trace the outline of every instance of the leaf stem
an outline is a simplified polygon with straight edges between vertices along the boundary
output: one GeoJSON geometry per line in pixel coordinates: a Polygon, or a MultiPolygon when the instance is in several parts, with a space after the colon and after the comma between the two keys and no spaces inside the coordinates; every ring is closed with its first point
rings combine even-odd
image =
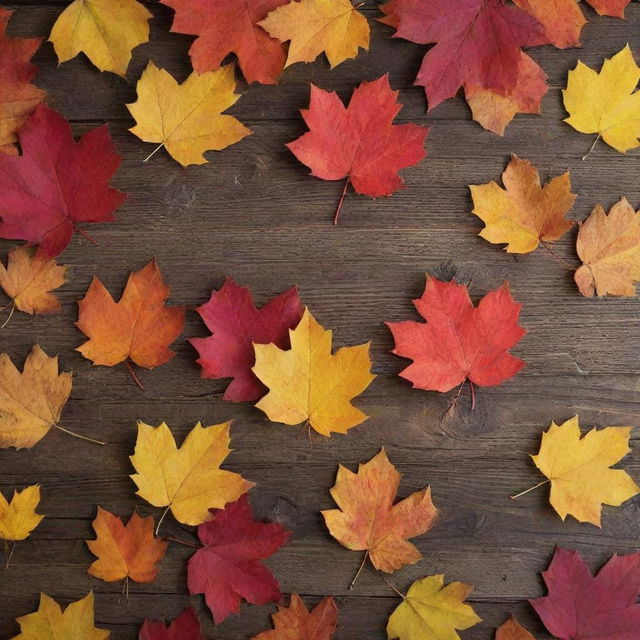
{"type": "Polygon", "coordinates": [[[164,539],[180,544],[181,545],[182,545],[195,548],[200,548],[200,545],[193,543],[181,540],[177,538],[173,537],[168,537],[164,539]]]}
{"type": "Polygon", "coordinates": [[[100,244],[94,238],[85,231],[80,228],[76,227],[75,228],[76,232],[87,240],[95,245],[96,245],[100,244]]]}
{"type": "Polygon", "coordinates": [[[475,410],[475,403],[476,405],[475,398],[475,388],[473,382],[469,379],[468,379],[471,395],[471,411],[475,410]]]}
{"type": "Polygon", "coordinates": [[[369,556],[369,552],[368,549],[365,553],[361,563],[350,585],[349,586],[349,590],[353,590],[355,583],[357,580],[366,562],[366,561],[369,556]]]}
{"type": "Polygon", "coordinates": [[[333,221],[333,224],[336,225],[338,224],[341,210],[348,186],[350,182],[350,178],[351,177],[347,176],[344,185],[335,213],[333,221]]]}
{"type": "Polygon", "coordinates": [[[455,406],[460,395],[466,379],[459,385],[457,393],[447,408],[443,413],[441,417],[441,422],[447,414],[454,409],[455,406]]]}
{"type": "Polygon", "coordinates": [[[390,588],[399,596],[404,600],[406,599],[406,596],[403,594],[393,585],[385,578],[385,576],[380,573],[379,574],[381,578],[387,585],[390,588]]]}
{"type": "Polygon", "coordinates": [[[156,538],[158,535],[158,533],[161,525],[164,519],[168,513],[171,507],[171,504],[170,504],[166,506],[166,507],[160,518],[156,527],[155,532],[156,538]]]}
{"type": "Polygon", "coordinates": [[[588,152],[583,156],[582,155],[582,160],[585,161],[593,151],[597,143],[600,140],[601,136],[599,132],[598,134],[590,148],[588,152]]]}
{"type": "Polygon", "coordinates": [[[133,367],[128,358],[126,361],[125,359],[125,365],[127,368],[134,381],[139,388],[144,391],[144,387],[137,376],[133,367]]]}
{"type": "Polygon", "coordinates": [[[547,479],[515,495],[510,496],[509,495],[510,499],[515,499],[528,493],[550,482],[550,481],[551,480],[547,479]]]}
{"type": "Polygon", "coordinates": [[[12,302],[10,312],[7,318],[4,322],[0,327],[0,328],[4,328],[9,322],[11,319],[16,307],[15,306],[15,302],[12,302]]]}
{"type": "Polygon", "coordinates": [[[5,540],[5,549],[6,563],[5,568],[8,569],[10,565],[10,562],[12,558],[15,551],[16,545],[15,539],[12,543],[10,551],[9,550],[8,540],[5,540]]]}
{"type": "Polygon", "coordinates": [[[552,256],[563,263],[568,266],[570,270],[575,271],[576,269],[571,263],[557,254],[549,245],[549,244],[543,241],[540,241],[541,246],[547,250],[552,256]]]}
{"type": "Polygon", "coordinates": [[[103,446],[106,445],[106,442],[82,435],[75,432],[69,430],[57,424],[54,424],[53,427],[67,434],[77,438],[103,446]]]}
{"type": "Polygon", "coordinates": [[[159,146],[154,149],[143,161],[143,163],[147,163],[157,152],[165,146],[165,142],[162,142],[159,146]]]}

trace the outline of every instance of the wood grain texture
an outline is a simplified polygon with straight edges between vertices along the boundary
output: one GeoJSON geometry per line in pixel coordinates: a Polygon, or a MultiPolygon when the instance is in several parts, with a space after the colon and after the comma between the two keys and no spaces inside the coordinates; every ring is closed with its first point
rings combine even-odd
{"type": "MultiPolygon", "coordinates": [[[[97,624],[113,630],[113,640],[134,640],[142,618],[176,616],[187,603],[185,561],[193,549],[172,543],[155,584],[131,586],[128,602],[120,593],[121,586],[97,581],[85,573],[92,558],[82,540],[89,538],[97,504],[125,517],[136,507],[144,515],[160,512],[135,497],[130,475],[137,418],[153,424],[166,420],[180,440],[198,420],[211,424],[234,417],[229,467],[259,484],[251,493],[255,511],[294,530],[293,541],[268,560],[286,593],[300,592],[310,606],[329,593],[336,596],[340,612],[336,640],[382,640],[387,616],[399,601],[371,568],[364,570],[353,592],[347,588],[361,558],[330,539],[318,511],[333,506],[329,493],[339,461],[353,468],[384,446],[403,475],[400,497],[431,483],[442,518],[436,529],[415,540],[425,559],[394,574],[390,580],[402,590],[419,577],[437,572],[476,585],[470,599],[485,622],[461,634],[464,640],[488,640],[507,615],[513,611],[540,640],[548,639],[525,600],[545,592],[538,572],[546,568],[556,543],[581,550],[595,571],[611,554],[637,551],[640,537],[640,499],[631,500],[619,509],[605,508],[602,530],[570,520],[563,524],[549,506],[545,488],[512,502],[508,496],[540,480],[530,460],[548,423],[579,414],[583,425],[640,425],[640,304],[637,299],[588,300],[579,296],[568,267],[541,249],[517,260],[479,238],[467,185],[499,178],[511,152],[533,161],[545,178],[570,169],[577,198],[571,217],[582,220],[598,201],[608,206],[622,196],[639,205],[638,150],[622,155],[600,143],[587,161],[580,160],[593,140],[565,125],[560,91],[578,58],[595,67],[629,41],[636,52],[640,42],[640,4],[629,6],[626,21],[598,17],[587,7],[582,49],[535,48],[531,53],[548,74],[551,88],[543,104],[543,116],[518,116],[501,138],[479,128],[461,97],[447,101],[427,116],[422,90],[411,85],[425,48],[390,38],[391,30],[375,22],[375,1],[365,8],[374,30],[371,51],[330,71],[325,60],[288,69],[278,87],[240,85],[244,95],[231,111],[255,133],[223,153],[209,153],[210,164],[183,169],[162,152],[145,165],[140,162],[153,149],[126,132],[132,123],[124,104],[135,100],[135,83],[149,57],[181,79],[189,75],[188,37],[168,33],[172,11],[152,1],[152,42],[137,49],[126,80],[95,70],[82,55],[58,67],[50,44],[44,44],[36,56],[38,84],[48,90],[50,103],[72,121],[76,134],[107,121],[124,162],[113,183],[130,195],[112,224],[92,225],[97,247],[76,236],[63,258],[70,267],[69,281],[60,291],[62,314],[34,318],[17,312],[0,334],[0,348],[21,365],[34,342],[60,357],[64,369],[74,371],[74,390],[62,417],[64,427],[108,441],[102,448],[54,432],[30,451],[0,451],[0,491],[40,481],[46,518],[30,539],[18,545],[10,569],[0,571],[0,639],[17,633],[13,618],[35,610],[39,590],[65,603],[95,590],[97,624]],[[371,340],[376,379],[357,402],[372,418],[346,435],[310,444],[291,427],[271,424],[254,407],[221,402],[225,381],[201,380],[195,352],[183,338],[207,334],[194,310],[228,275],[251,287],[259,303],[295,283],[320,322],[333,329],[337,347],[371,340]],[[515,299],[524,303],[522,321],[529,333],[513,351],[528,363],[524,371],[500,387],[479,390],[477,410],[471,412],[465,391],[453,417],[440,420],[452,396],[413,390],[396,375],[405,363],[389,353],[393,343],[383,321],[415,317],[410,300],[422,292],[424,273],[451,259],[472,280],[471,291],[477,298],[509,278],[515,299]],[[399,194],[375,201],[349,193],[338,229],[330,221],[342,185],[312,178],[283,145],[305,131],[298,111],[308,105],[309,81],[348,98],[355,84],[388,71],[404,105],[398,120],[432,125],[426,161],[403,172],[407,185],[399,194]],[[130,270],[142,267],[154,254],[172,290],[170,302],[189,307],[185,332],[175,345],[176,357],[166,366],[139,374],[147,390],[137,389],[124,367],[93,367],[74,350],[84,339],[74,325],[78,302],[95,273],[114,295],[119,295],[130,270]]],[[[248,607],[215,629],[198,596],[191,599],[212,638],[241,640],[267,628],[274,606],[248,607]]],[[[9,28],[13,35],[46,36],[66,2],[27,1],[8,4],[17,10],[9,28]]],[[[640,429],[623,466],[640,479],[640,429]]],[[[574,229],[557,246],[557,253],[576,265],[574,229]]],[[[165,533],[193,542],[193,530],[168,522],[165,533]]],[[[11,244],[1,242],[3,257],[11,244]]]]}

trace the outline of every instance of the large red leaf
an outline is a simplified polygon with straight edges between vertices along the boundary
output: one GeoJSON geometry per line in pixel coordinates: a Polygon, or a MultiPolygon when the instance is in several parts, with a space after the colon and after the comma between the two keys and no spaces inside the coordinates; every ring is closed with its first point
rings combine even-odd
{"type": "Polygon", "coordinates": [[[127,196],[109,186],[109,181],[122,160],[114,149],[106,125],[89,131],[76,143],[73,138],[70,126],[61,115],[42,103],[24,124],[19,133],[22,156],[0,154],[0,237],[25,240],[31,244],[39,244],[39,254],[51,257],[60,254],[69,243],[78,223],[111,221],[115,210],[127,196]]]}
{"type": "Polygon", "coordinates": [[[164,622],[145,619],[139,634],[139,640],[206,640],[202,632],[201,627],[195,613],[192,608],[187,608],[176,618],[167,627],[164,622]]]}
{"type": "Polygon", "coordinates": [[[517,84],[522,47],[542,44],[547,41],[542,28],[536,19],[517,7],[502,0],[457,0],[453,9],[451,0],[391,0],[379,8],[387,15],[381,21],[397,28],[395,36],[421,44],[436,43],[426,54],[414,84],[424,86],[428,100],[428,108],[432,109],[447,98],[453,97],[461,86],[465,84],[493,90],[502,95],[510,93],[517,84]]]}
{"type": "Polygon", "coordinates": [[[277,523],[267,524],[255,521],[246,495],[221,510],[211,509],[213,519],[198,527],[198,535],[204,547],[196,552],[188,561],[188,586],[190,593],[203,593],[217,625],[233,613],[237,613],[242,598],[253,604],[263,604],[281,599],[279,584],[267,567],[260,562],[270,556],[287,541],[291,533],[277,523]]]}
{"type": "Polygon", "coordinates": [[[253,343],[264,344],[274,343],[281,349],[290,349],[289,330],[296,327],[304,311],[295,286],[272,299],[259,310],[255,306],[248,288],[237,285],[232,278],[227,278],[222,288],[213,292],[209,302],[196,308],[212,335],[205,338],[194,338],[189,341],[200,352],[198,362],[202,367],[202,377],[214,379],[233,378],[224,395],[224,400],[238,402],[259,400],[268,390],[257,378],[251,369],[256,364],[253,343]]]}
{"type": "Polygon", "coordinates": [[[521,306],[513,300],[506,282],[501,288],[486,294],[477,307],[473,306],[466,286],[451,282],[443,282],[433,277],[428,277],[423,297],[413,301],[419,313],[428,322],[424,323],[409,321],[387,323],[393,334],[395,341],[394,354],[414,360],[400,375],[413,383],[414,387],[445,392],[467,380],[481,386],[497,385],[514,375],[524,366],[524,362],[507,352],[527,333],[517,322],[521,306]]]}
{"type": "Polygon", "coordinates": [[[198,36],[189,51],[194,69],[198,74],[217,69],[228,54],[235,53],[238,59],[239,66],[248,83],[255,81],[265,84],[275,84],[284,67],[285,55],[282,43],[278,40],[271,38],[259,24],[271,11],[287,3],[288,0],[161,0],[162,3],[173,8],[176,11],[171,31],[198,36]]]}
{"type": "Polygon", "coordinates": [[[549,568],[543,574],[549,595],[530,601],[550,633],[561,640],[638,640],[640,636],[640,605],[635,602],[640,594],[640,552],[621,556],[614,555],[594,578],[578,552],[558,547],[549,568]]]}

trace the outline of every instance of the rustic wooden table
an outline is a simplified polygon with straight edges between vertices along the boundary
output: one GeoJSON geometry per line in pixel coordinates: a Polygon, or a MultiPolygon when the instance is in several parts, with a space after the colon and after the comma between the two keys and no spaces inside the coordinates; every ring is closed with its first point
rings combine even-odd
{"type": "MultiPolygon", "coordinates": [[[[175,617],[188,602],[184,564],[193,550],[172,544],[154,585],[131,584],[128,601],[121,594],[121,585],[94,580],[85,572],[92,558],[85,545],[98,504],[124,517],[137,507],[142,514],[160,514],[134,495],[130,461],[138,418],[154,425],[165,419],[180,440],[198,420],[211,424],[234,418],[229,467],[259,484],[250,494],[257,512],[294,530],[293,540],[268,561],[285,593],[299,592],[309,605],[332,593],[340,607],[338,640],[384,639],[386,619],[399,600],[369,566],[351,592],[347,589],[362,556],[344,549],[328,535],[318,510],[333,506],[329,493],[339,461],[353,469],[384,446],[403,475],[400,497],[431,483],[442,517],[438,527],[416,541],[424,560],[390,577],[403,590],[415,579],[435,573],[476,585],[470,600],[485,622],[461,634],[465,640],[488,640],[509,612],[515,613],[541,640],[547,637],[526,601],[545,592],[540,578],[557,544],[580,550],[596,570],[610,554],[636,551],[640,537],[640,499],[605,510],[602,530],[569,519],[564,524],[548,504],[548,491],[543,488],[513,502],[507,496],[540,481],[527,455],[536,451],[543,428],[579,413],[583,426],[640,424],[639,300],[635,299],[585,299],[578,294],[569,269],[542,249],[517,259],[478,237],[479,221],[472,213],[468,185],[498,179],[512,151],[534,163],[545,177],[570,169],[577,200],[571,216],[582,220],[598,201],[608,206],[624,194],[636,207],[640,203],[637,151],[622,155],[600,143],[585,162],[580,159],[593,141],[565,124],[560,90],[578,58],[595,67],[629,41],[636,52],[640,41],[640,4],[629,6],[626,21],[597,17],[588,6],[582,49],[535,48],[531,53],[548,74],[551,88],[543,104],[544,116],[518,116],[502,138],[479,128],[462,99],[451,99],[426,116],[423,89],[411,86],[425,47],[390,38],[391,30],[373,21],[379,15],[373,6],[363,8],[373,27],[372,49],[330,71],[325,59],[287,69],[279,86],[241,86],[244,95],[231,111],[255,133],[222,153],[209,153],[210,164],[184,169],[162,152],[144,166],[141,161],[153,149],[126,131],[133,123],[124,104],[135,99],[135,83],[149,57],[182,80],[189,73],[188,37],[168,33],[172,11],[152,1],[152,42],[137,49],[126,81],[95,69],[82,55],[58,68],[51,44],[44,44],[34,59],[41,69],[35,81],[48,91],[50,104],[71,121],[77,134],[107,121],[124,163],[113,183],[129,195],[115,222],[92,227],[98,247],[76,236],[62,260],[71,267],[69,281],[61,290],[62,314],[34,318],[17,312],[0,334],[0,347],[21,366],[33,343],[60,357],[63,368],[74,372],[74,390],[63,415],[65,427],[109,441],[102,449],[54,431],[30,451],[0,450],[0,489],[5,493],[29,483],[42,483],[44,521],[28,541],[18,544],[10,569],[0,571],[0,638],[18,633],[13,618],[36,610],[40,590],[65,604],[95,590],[97,625],[113,630],[114,640],[134,640],[143,617],[175,617]],[[184,338],[207,333],[193,308],[206,300],[227,274],[251,287],[259,304],[294,283],[320,322],[333,330],[336,346],[371,341],[376,380],[356,403],[372,417],[347,435],[324,441],[296,437],[297,429],[270,423],[253,406],[224,403],[221,397],[227,381],[201,380],[195,352],[184,338]],[[479,297],[508,278],[529,333],[513,351],[528,363],[522,373],[499,387],[480,389],[473,413],[464,395],[452,419],[440,421],[452,395],[416,391],[396,375],[406,362],[390,354],[392,339],[382,321],[415,317],[410,300],[422,292],[425,272],[449,259],[473,277],[472,294],[479,297]],[[408,188],[378,202],[349,193],[339,227],[330,221],[342,185],[314,179],[283,145],[306,130],[298,111],[308,105],[309,81],[348,98],[359,81],[375,79],[387,70],[404,106],[398,120],[430,125],[427,159],[403,173],[408,188]],[[125,368],[93,367],[74,350],[84,339],[74,325],[78,305],[94,273],[118,297],[130,270],[141,268],[154,254],[172,290],[170,302],[189,307],[185,332],[175,345],[177,355],[168,365],[140,374],[146,391],[135,386],[125,368]]],[[[15,11],[10,34],[46,37],[66,1],[26,0],[9,4],[15,11]]],[[[246,638],[269,627],[274,606],[247,606],[215,630],[198,596],[192,599],[213,638],[246,638]]],[[[640,429],[624,466],[640,481],[640,429]]],[[[574,229],[557,244],[557,253],[574,260],[574,229]]],[[[164,531],[187,538],[190,534],[173,522],[164,531]]]]}

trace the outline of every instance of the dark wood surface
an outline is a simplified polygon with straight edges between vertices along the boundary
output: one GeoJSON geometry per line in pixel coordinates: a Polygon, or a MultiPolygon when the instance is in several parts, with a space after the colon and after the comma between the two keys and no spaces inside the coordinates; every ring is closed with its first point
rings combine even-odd
{"type": "MultiPolygon", "coordinates": [[[[49,91],[49,102],[72,122],[76,134],[107,121],[124,163],[112,182],[129,195],[115,223],[91,226],[98,247],[76,236],[61,260],[70,266],[68,283],[60,290],[62,314],[34,318],[18,312],[0,333],[0,347],[20,366],[36,341],[75,375],[72,397],[63,414],[63,426],[109,442],[100,448],[54,431],[30,451],[0,450],[0,490],[6,493],[30,483],[42,483],[44,520],[29,540],[18,544],[10,569],[0,571],[0,638],[11,638],[18,630],[13,618],[36,610],[40,590],[65,604],[95,590],[97,625],[111,629],[114,640],[133,640],[144,616],[172,618],[188,603],[184,563],[193,550],[172,543],[154,585],[131,585],[128,601],[121,594],[121,586],[93,579],[85,572],[92,558],[83,541],[89,538],[97,504],[125,517],[134,509],[157,516],[160,512],[134,496],[130,462],[139,418],[153,425],[165,419],[180,441],[198,419],[210,424],[233,418],[232,453],[226,466],[258,483],[250,495],[257,512],[294,530],[293,541],[268,560],[285,593],[299,592],[309,605],[332,593],[340,609],[337,640],[382,640],[387,617],[400,600],[368,566],[352,592],[347,589],[362,556],[344,549],[328,535],[318,510],[333,506],[329,493],[339,461],[353,468],[384,446],[402,474],[401,498],[429,483],[442,516],[439,526],[415,541],[424,559],[390,577],[402,591],[416,578],[435,573],[476,585],[470,599],[484,623],[461,634],[465,640],[486,640],[511,611],[542,640],[548,638],[526,601],[545,593],[539,573],[547,566],[556,544],[579,549],[596,570],[613,553],[637,551],[640,538],[640,498],[604,511],[603,530],[568,519],[564,524],[550,507],[545,487],[514,502],[507,497],[541,479],[529,459],[549,423],[579,414],[583,427],[640,424],[640,305],[637,299],[585,299],[578,294],[569,269],[542,249],[517,259],[478,237],[467,185],[498,179],[512,151],[532,161],[546,178],[570,169],[577,200],[571,217],[582,220],[598,201],[608,207],[622,195],[640,205],[638,150],[622,155],[600,143],[586,161],[580,160],[593,141],[565,124],[560,90],[578,58],[595,67],[629,41],[636,52],[640,43],[640,5],[629,6],[626,21],[599,17],[587,6],[582,49],[535,48],[531,53],[548,74],[551,88],[543,103],[544,116],[518,116],[501,139],[474,124],[462,99],[450,99],[427,116],[422,89],[411,86],[425,47],[390,38],[391,30],[375,22],[375,1],[364,8],[373,28],[372,49],[330,71],[325,59],[287,69],[278,87],[240,85],[244,95],[231,111],[255,133],[226,151],[209,154],[210,164],[184,169],[162,152],[143,166],[141,160],[153,149],[126,131],[133,123],[124,104],[135,100],[135,83],[149,57],[183,80],[189,72],[188,37],[168,33],[172,11],[152,1],[152,42],[137,49],[126,80],[98,71],[82,56],[58,67],[50,43],[37,52],[37,84],[49,91]],[[336,347],[371,340],[376,380],[356,403],[372,417],[347,435],[309,444],[294,428],[270,423],[253,407],[222,402],[226,382],[201,379],[194,351],[184,338],[207,334],[194,309],[228,275],[251,287],[259,304],[294,283],[320,322],[333,330],[336,347]],[[452,395],[416,391],[396,375],[406,362],[390,354],[392,339],[382,322],[415,317],[410,300],[422,292],[425,272],[449,259],[472,278],[472,295],[479,297],[508,277],[528,334],[513,351],[528,363],[522,373],[499,387],[479,390],[475,412],[465,394],[452,418],[440,421],[452,395]],[[313,179],[283,145],[305,131],[298,109],[307,107],[310,81],[348,98],[355,85],[388,71],[405,107],[397,120],[431,125],[425,161],[403,172],[408,187],[389,198],[375,200],[349,193],[337,229],[330,222],[342,184],[313,179]],[[77,304],[95,273],[118,297],[130,270],[141,268],[154,254],[172,291],[170,302],[189,307],[184,334],[175,344],[177,356],[166,366],[140,373],[146,391],[136,388],[124,367],[93,367],[74,350],[84,339],[75,326],[77,304]]],[[[274,606],[247,606],[215,630],[199,596],[191,598],[212,638],[243,639],[269,627],[274,606]]],[[[66,2],[25,1],[8,5],[17,9],[9,29],[13,35],[46,37],[66,2]]],[[[624,466],[640,480],[640,429],[624,466]]],[[[557,244],[557,252],[573,263],[576,232],[572,230],[557,244]]],[[[190,539],[190,532],[170,522],[164,532],[190,539]]],[[[1,242],[3,257],[11,244],[1,242]]]]}

